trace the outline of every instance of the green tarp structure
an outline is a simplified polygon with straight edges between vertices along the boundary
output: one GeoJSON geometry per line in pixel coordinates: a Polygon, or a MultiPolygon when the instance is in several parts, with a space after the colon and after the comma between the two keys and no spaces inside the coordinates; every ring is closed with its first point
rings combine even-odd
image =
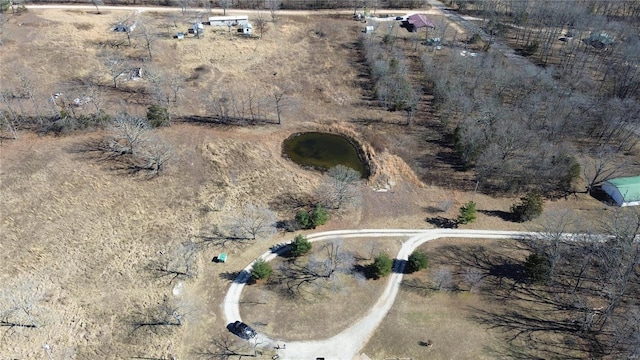
{"type": "Polygon", "coordinates": [[[616,203],[619,206],[635,206],[640,205],[640,176],[633,177],[626,177],[611,179],[604,182],[601,189],[606,192],[616,203]]]}

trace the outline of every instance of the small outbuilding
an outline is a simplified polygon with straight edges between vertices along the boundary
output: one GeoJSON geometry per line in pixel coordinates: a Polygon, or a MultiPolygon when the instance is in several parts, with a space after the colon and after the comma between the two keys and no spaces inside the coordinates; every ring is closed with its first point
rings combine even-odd
{"type": "Polygon", "coordinates": [[[419,28],[435,29],[435,24],[424,14],[413,14],[402,20],[402,22],[400,26],[406,29],[410,32],[416,32],[419,28]]]}
{"type": "Polygon", "coordinates": [[[253,32],[253,28],[251,24],[249,23],[244,23],[246,24],[242,24],[241,27],[237,29],[237,32],[242,34],[245,35],[251,35],[253,32]]]}
{"type": "Polygon", "coordinates": [[[621,207],[630,206],[636,206],[640,205],[640,176],[636,176],[634,177],[626,177],[611,179],[604,182],[602,186],[602,190],[607,193],[616,204],[621,207]]]}

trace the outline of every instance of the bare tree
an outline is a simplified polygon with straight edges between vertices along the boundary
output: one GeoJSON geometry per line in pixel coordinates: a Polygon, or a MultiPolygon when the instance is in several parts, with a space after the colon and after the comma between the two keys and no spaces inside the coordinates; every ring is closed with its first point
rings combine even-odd
{"type": "Polygon", "coordinates": [[[586,192],[590,193],[598,186],[604,182],[617,176],[626,168],[627,163],[615,161],[616,153],[610,146],[601,146],[588,156],[588,160],[583,165],[583,175],[586,186],[586,192]]]}
{"type": "Polygon", "coordinates": [[[131,69],[128,62],[122,54],[116,52],[110,51],[105,51],[102,55],[104,65],[106,66],[112,79],[114,88],[118,89],[118,78],[126,73],[131,69]]]}
{"type": "Polygon", "coordinates": [[[279,276],[286,285],[287,295],[294,296],[314,295],[326,288],[328,286],[335,288],[339,285],[339,274],[352,274],[355,261],[354,254],[343,249],[341,239],[332,242],[321,247],[319,252],[309,257],[298,257],[291,261],[283,263],[279,270],[279,276]]]}
{"type": "Polygon", "coordinates": [[[328,178],[320,185],[316,192],[322,203],[326,208],[339,209],[346,204],[355,200],[358,194],[357,184],[361,177],[359,172],[343,165],[338,165],[328,170],[328,178]]]}
{"type": "Polygon", "coordinates": [[[450,269],[446,268],[440,268],[432,273],[431,278],[433,282],[436,289],[443,291],[445,290],[449,290],[453,288],[453,277],[450,269]]]}
{"type": "Polygon", "coordinates": [[[282,121],[282,114],[283,110],[287,107],[287,101],[286,103],[285,93],[281,91],[275,91],[274,94],[275,105],[278,123],[278,125],[281,125],[282,121]]]}
{"type": "Polygon", "coordinates": [[[272,22],[275,24],[277,21],[277,11],[280,8],[282,0],[265,0],[265,7],[269,10],[271,17],[272,22]]]}
{"type": "Polygon", "coordinates": [[[212,14],[213,0],[201,0],[201,4],[206,10],[206,14],[209,16],[213,15],[212,14]]]}
{"type": "Polygon", "coordinates": [[[105,113],[105,108],[104,110],[106,99],[106,93],[102,87],[94,81],[90,81],[86,83],[86,92],[90,99],[96,111],[96,115],[99,115],[105,113]]]}
{"type": "Polygon", "coordinates": [[[195,277],[197,268],[196,264],[197,254],[197,248],[195,243],[184,243],[168,252],[161,252],[161,257],[149,264],[148,269],[154,272],[158,277],[163,278],[167,277],[171,279],[169,281],[170,285],[174,280],[183,280],[195,277]]]}
{"type": "Polygon", "coordinates": [[[0,294],[0,327],[6,327],[6,332],[12,332],[18,329],[33,329],[38,328],[43,325],[43,309],[44,295],[41,288],[33,283],[29,282],[10,287],[5,287],[0,294]]]}
{"type": "Polygon", "coordinates": [[[138,29],[139,38],[141,38],[144,46],[147,51],[149,56],[149,60],[153,59],[152,55],[152,51],[153,45],[158,39],[157,35],[148,23],[140,22],[137,27],[138,29]]]}
{"type": "Polygon", "coordinates": [[[170,161],[173,160],[175,155],[172,147],[159,138],[155,133],[150,133],[147,137],[143,147],[138,153],[137,157],[128,170],[133,173],[144,172],[146,178],[150,179],[160,175],[170,161]]]}
{"type": "Polygon", "coordinates": [[[176,106],[181,98],[181,93],[184,87],[186,78],[183,75],[175,73],[168,74],[164,71],[158,68],[152,68],[150,67],[146,69],[146,78],[149,82],[151,86],[151,91],[150,91],[155,102],[166,109],[169,116],[169,121],[171,121],[172,111],[173,107],[176,106]]]}
{"type": "Polygon", "coordinates": [[[406,104],[405,109],[407,121],[407,126],[411,126],[413,118],[418,107],[421,97],[421,92],[420,88],[412,87],[408,93],[406,99],[406,104]]]}
{"type": "Polygon", "coordinates": [[[176,305],[169,299],[165,297],[162,303],[154,307],[139,310],[137,313],[130,315],[132,319],[131,321],[132,329],[129,335],[133,335],[140,330],[146,329],[154,334],[158,334],[170,331],[174,328],[182,326],[186,314],[181,308],[176,305]]]}
{"type": "Polygon", "coordinates": [[[181,9],[182,15],[185,15],[189,7],[193,5],[193,0],[179,0],[179,4],[181,9]]]}
{"type": "Polygon", "coordinates": [[[137,24],[137,14],[135,13],[131,15],[122,16],[118,16],[115,21],[112,25],[113,28],[118,30],[118,32],[124,32],[126,36],[128,41],[128,45],[131,46],[132,44],[131,39],[131,35],[135,28],[137,24]]]}
{"type": "Polygon", "coordinates": [[[239,360],[245,357],[254,357],[258,356],[257,347],[263,343],[263,340],[259,334],[248,343],[233,337],[228,334],[224,334],[212,339],[209,345],[204,349],[196,351],[196,355],[200,358],[214,360],[227,360],[237,356],[239,360]]]}
{"type": "Polygon", "coordinates": [[[99,6],[104,4],[103,0],[92,0],[93,5],[97,8],[96,9],[97,14],[99,14],[101,13],[99,7],[99,6]]]}
{"type": "Polygon", "coordinates": [[[579,224],[578,219],[573,211],[566,210],[553,210],[544,214],[541,219],[541,227],[535,237],[530,243],[535,252],[544,254],[549,261],[549,277],[553,279],[557,264],[561,262],[566,246],[567,242],[573,240],[568,238],[567,235],[579,231],[579,224]]]}
{"type": "Polygon", "coordinates": [[[234,356],[251,356],[245,353],[244,343],[240,342],[238,338],[233,338],[228,334],[224,334],[212,339],[210,343],[206,348],[197,351],[197,356],[204,359],[219,360],[227,360],[234,356]]]}
{"type": "Polygon", "coordinates": [[[259,37],[262,38],[264,33],[264,31],[267,25],[267,22],[262,11],[258,11],[258,12],[255,19],[254,18],[254,22],[259,32],[259,37]]]}
{"type": "Polygon", "coordinates": [[[106,148],[110,153],[110,158],[121,162],[130,173],[144,173],[146,178],[152,178],[158,176],[164,169],[169,161],[173,159],[174,154],[172,148],[161,139],[157,135],[150,127],[146,119],[131,116],[123,113],[118,115],[114,118],[111,130],[111,135],[105,139],[106,148]]]}
{"type": "MultiPolygon", "coordinates": [[[[0,92],[0,103],[5,105],[6,110],[0,110],[0,126],[6,129],[10,134],[13,139],[18,139],[17,130],[17,125],[19,122],[19,116],[17,112],[13,109],[6,93],[4,92],[0,92]]],[[[0,135],[0,142],[2,138],[0,135]]]]}
{"type": "Polygon", "coordinates": [[[235,215],[231,223],[231,233],[235,236],[248,238],[254,240],[260,237],[269,237],[275,233],[276,214],[268,208],[255,205],[251,203],[249,203],[243,207],[239,214],[235,215]]]}
{"type": "Polygon", "coordinates": [[[604,329],[630,288],[632,279],[637,276],[637,268],[640,263],[640,246],[635,243],[640,233],[640,211],[617,211],[611,220],[606,223],[604,228],[607,233],[613,235],[605,242],[600,244],[598,254],[603,271],[600,281],[602,285],[601,295],[606,301],[607,305],[604,309],[600,321],[600,330],[604,329]]]}
{"type": "Polygon", "coordinates": [[[32,104],[36,116],[40,124],[43,124],[44,120],[42,114],[40,106],[40,100],[37,91],[39,88],[36,83],[28,72],[22,71],[18,73],[18,78],[20,82],[20,88],[23,94],[22,95],[30,100],[32,104]]]}
{"type": "Polygon", "coordinates": [[[113,152],[121,155],[130,154],[136,157],[143,145],[147,140],[147,135],[149,128],[148,122],[143,118],[134,117],[124,113],[121,113],[114,118],[111,130],[112,137],[109,140],[109,147],[113,152]]]}
{"type": "Polygon", "coordinates": [[[475,267],[470,267],[472,268],[467,268],[463,276],[463,280],[468,287],[471,292],[475,292],[481,285],[483,281],[484,277],[483,272],[479,269],[475,267]]]}
{"type": "Polygon", "coordinates": [[[218,0],[219,7],[220,6],[223,10],[223,15],[226,16],[226,11],[227,9],[232,7],[233,3],[233,1],[231,0],[218,0]]]}

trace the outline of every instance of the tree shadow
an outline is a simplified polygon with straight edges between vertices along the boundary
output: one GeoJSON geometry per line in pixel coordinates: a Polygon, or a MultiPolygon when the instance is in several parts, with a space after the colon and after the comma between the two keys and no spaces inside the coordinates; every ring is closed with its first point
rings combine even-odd
{"type": "Polygon", "coordinates": [[[393,259],[393,261],[392,272],[395,273],[404,274],[407,268],[407,260],[395,259],[393,259]]]}
{"type": "Polygon", "coordinates": [[[356,273],[360,273],[368,280],[378,279],[377,278],[371,264],[366,265],[362,265],[358,264],[353,266],[353,272],[356,273]]]}
{"type": "Polygon", "coordinates": [[[504,264],[493,264],[488,270],[488,274],[495,277],[500,278],[504,278],[512,280],[518,283],[524,282],[526,279],[526,275],[524,265],[520,263],[508,263],[504,264]]]}
{"type": "MultiPolygon", "coordinates": [[[[492,285],[498,288],[502,287],[505,280],[516,283],[521,283],[526,280],[525,275],[524,266],[520,260],[507,255],[495,252],[482,245],[472,244],[463,246],[455,245],[446,245],[439,247],[437,252],[430,254],[430,258],[436,263],[442,263],[457,266],[461,269],[474,268],[481,270],[484,276],[484,282],[488,285],[492,285]]],[[[518,243],[508,243],[506,249],[508,251],[521,250],[518,243]]],[[[461,271],[455,275],[464,275],[461,271]]]]}
{"type": "Polygon", "coordinates": [[[211,235],[196,235],[195,238],[200,240],[195,243],[200,247],[213,246],[220,247],[224,249],[229,247],[230,244],[241,245],[252,241],[251,239],[244,237],[228,236],[220,234],[213,234],[211,235]]]}
{"type": "Polygon", "coordinates": [[[269,207],[275,211],[297,211],[297,210],[310,207],[316,204],[317,202],[313,196],[309,194],[298,194],[290,192],[286,192],[278,195],[274,198],[268,203],[269,207]]]}
{"type": "Polygon", "coordinates": [[[274,245],[270,247],[270,251],[280,257],[287,258],[293,258],[293,256],[291,253],[290,241],[285,243],[279,243],[274,245]]]}
{"type": "Polygon", "coordinates": [[[477,211],[488,216],[495,217],[497,217],[505,221],[513,222],[517,221],[516,220],[514,216],[511,212],[509,212],[498,210],[479,210],[477,211]]]}
{"type": "Polygon", "coordinates": [[[488,311],[484,309],[472,308],[472,320],[491,329],[497,329],[508,334],[507,342],[508,346],[501,350],[505,356],[513,356],[517,358],[538,359],[559,358],[566,359],[581,359],[585,357],[575,355],[576,344],[580,342],[580,329],[574,322],[565,320],[553,320],[549,314],[549,309],[540,309],[536,310],[520,306],[514,302],[509,302],[507,310],[488,311]],[[534,356],[538,352],[543,356],[534,356]]]}
{"type": "MultiPolygon", "coordinates": [[[[516,255],[528,247],[520,242],[500,242],[490,247],[475,244],[462,246],[456,245],[446,245],[440,247],[430,255],[434,263],[446,263],[461,269],[474,267],[481,270],[484,276],[483,287],[486,291],[482,294],[486,299],[502,306],[481,307],[472,307],[470,312],[472,320],[490,329],[498,330],[506,335],[507,346],[494,349],[496,357],[517,358],[582,358],[576,350],[576,344],[593,343],[590,333],[581,332],[580,321],[582,314],[576,304],[568,300],[573,288],[564,284],[538,286],[527,283],[522,256],[516,255]]],[[[412,284],[404,282],[403,289],[420,293],[428,291],[428,286],[422,283],[412,284]]],[[[463,275],[463,270],[454,275],[463,275]]]]}
{"type": "Polygon", "coordinates": [[[401,283],[401,289],[425,297],[437,290],[430,282],[415,278],[411,279],[403,280],[401,283]]]}
{"type": "Polygon", "coordinates": [[[431,217],[426,219],[425,221],[439,228],[450,228],[448,229],[458,228],[459,223],[455,220],[450,219],[442,217],[443,216],[438,216],[436,217],[431,217]]]}
{"type": "Polygon", "coordinates": [[[84,160],[105,161],[115,160],[122,154],[114,153],[105,142],[104,138],[91,138],[77,143],[76,143],[68,149],[68,153],[80,155],[84,160]]]}
{"type": "Polygon", "coordinates": [[[174,119],[177,121],[196,124],[209,125],[241,126],[254,125],[252,126],[263,125],[277,125],[276,120],[232,117],[210,116],[189,115],[174,119]]]}
{"type": "Polygon", "coordinates": [[[277,230],[285,232],[294,232],[300,230],[300,226],[296,220],[294,219],[283,219],[285,220],[280,220],[276,222],[275,226],[277,230]]]}
{"type": "Polygon", "coordinates": [[[246,270],[242,270],[240,271],[228,271],[219,273],[219,278],[229,281],[233,281],[233,283],[244,284],[249,283],[251,278],[251,274],[247,271],[246,270]]]}
{"type": "Polygon", "coordinates": [[[431,206],[427,206],[423,207],[423,211],[427,213],[434,214],[438,213],[442,213],[446,212],[441,207],[430,205],[431,206]]]}

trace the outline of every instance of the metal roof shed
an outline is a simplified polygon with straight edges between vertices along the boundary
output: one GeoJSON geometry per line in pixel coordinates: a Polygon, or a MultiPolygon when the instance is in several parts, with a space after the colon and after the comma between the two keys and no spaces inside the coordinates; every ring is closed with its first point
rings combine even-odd
{"type": "Polygon", "coordinates": [[[402,21],[401,27],[405,28],[410,32],[416,32],[420,28],[426,27],[424,28],[430,29],[428,28],[435,29],[435,24],[424,14],[414,14],[407,17],[406,20],[402,21]]]}
{"type": "Polygon", "coordinates": [[[640,176],[633,177],[626,177],[611,179],[604,182],[601,189],[606,192],[616,203],[618,205],[622,207],[629,206],[636,206],[640,205],[640,176]]]}

